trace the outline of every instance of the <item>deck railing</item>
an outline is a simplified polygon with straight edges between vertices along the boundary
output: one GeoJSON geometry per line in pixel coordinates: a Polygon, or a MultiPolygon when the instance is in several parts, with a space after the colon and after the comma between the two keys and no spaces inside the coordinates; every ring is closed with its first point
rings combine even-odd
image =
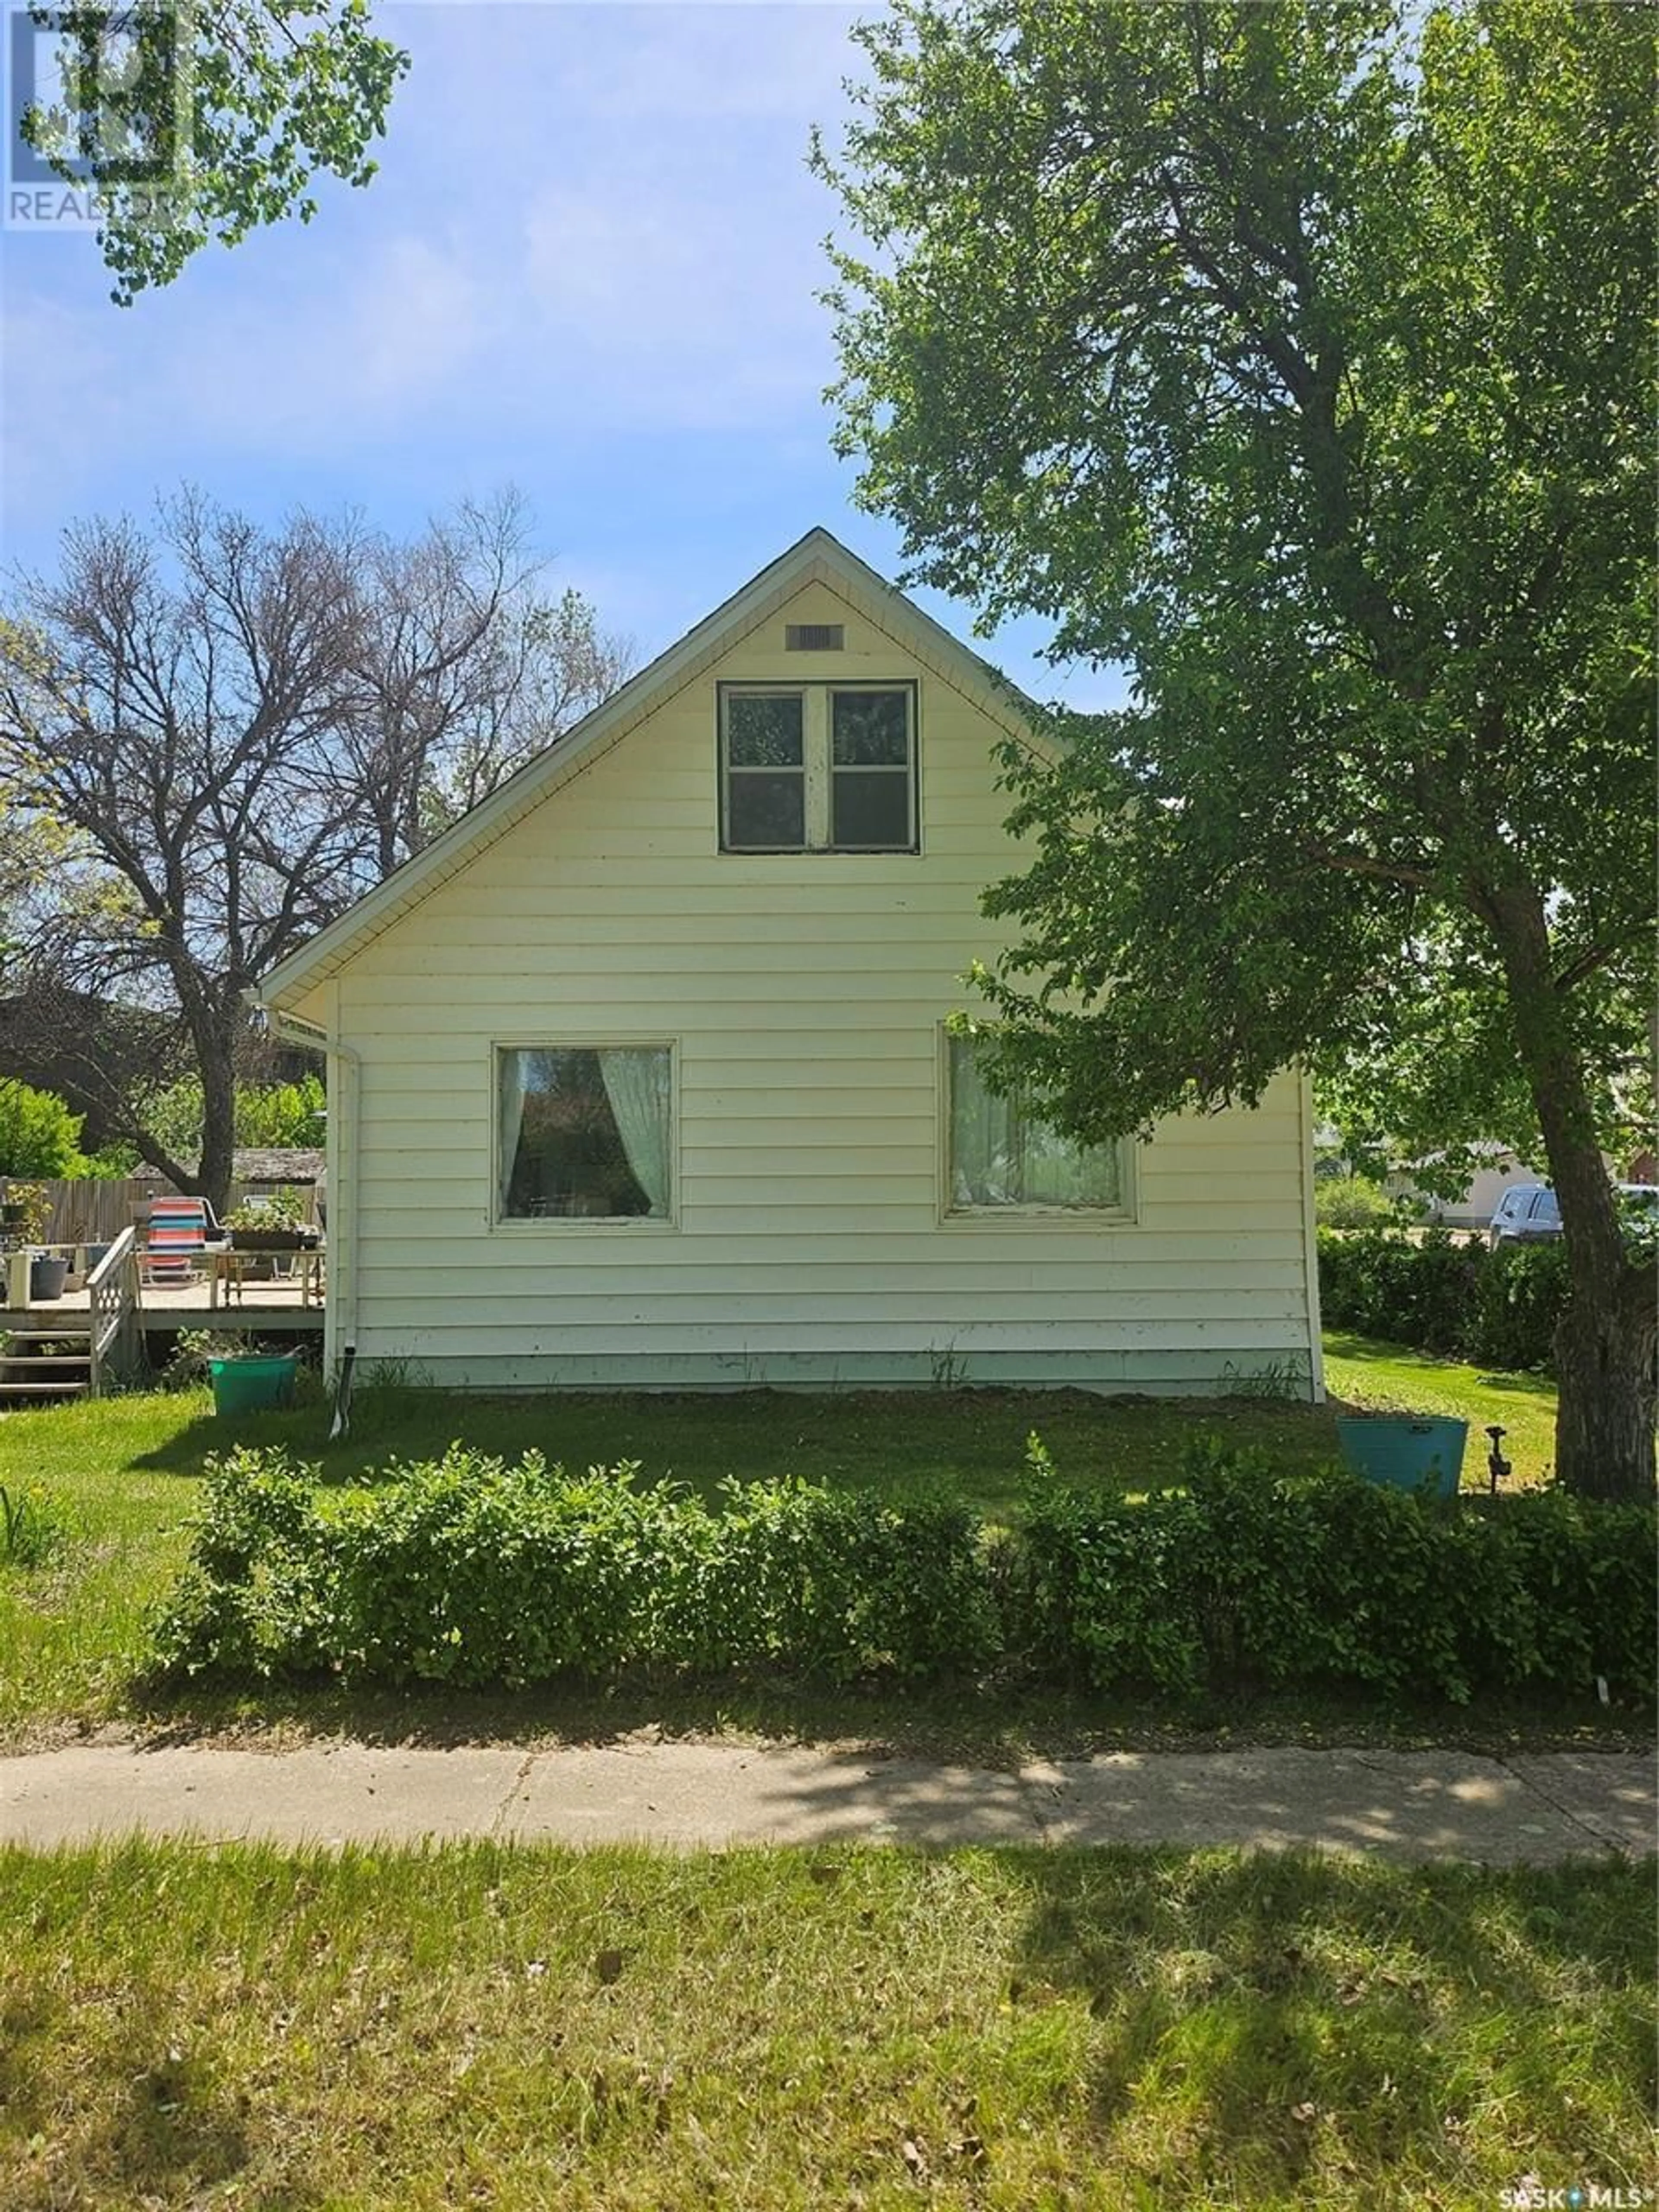
{"type": "Polygon", "coordinates": [[[106,1364],[112,1352],[123,1364],[132,1365],[136,1352],[134,1338],[137,1278],[136,1232],[130,1225],[119,1232],[87,1279],[89,1334],[89,1389],[92,1397],[101,1396],[106,1364]]]}

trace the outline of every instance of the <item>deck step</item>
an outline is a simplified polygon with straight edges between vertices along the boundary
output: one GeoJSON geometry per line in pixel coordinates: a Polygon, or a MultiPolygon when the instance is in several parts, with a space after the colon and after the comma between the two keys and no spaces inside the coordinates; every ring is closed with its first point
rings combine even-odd
{"type": "Polygon", "coordinates": [[[88,1379],[71,1381],[64,1378],[57,1380],[25,1382],[13,1381],[0,1382],[0,1399],[15,1396],[49,1396],[64,1399],[84,1396],[89,1394],[90,1384],[88,1379]]]}

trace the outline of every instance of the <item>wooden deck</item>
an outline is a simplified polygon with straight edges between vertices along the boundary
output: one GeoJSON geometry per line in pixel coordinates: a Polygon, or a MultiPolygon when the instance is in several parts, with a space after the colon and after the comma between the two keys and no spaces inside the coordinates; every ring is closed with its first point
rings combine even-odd
{"type": "MultiPolygon", "coordinates": [[[[146,1334],[174,1334],[184,1329],[220,1332],[322,1331],[325,1316],[322,1302],[303,1305],[299,1280],[277,1279],[247,1283],[242,1300],[227,1303],[222,1291],[216,1308],[210,1306],[210,1284],[204,1277],[191,1284],[174,1287],[143,1286],[137,1311],[139,1325],[146,1334]]],[[[84,1328],[89,1309],[88,1293],[83,1289],[51,1301],[32,1300],[25,1310],[0,1308],[0,1327],[18,1325],[26,1316],[28,1328],[38,1333],[55,1317],[70,1329],[84,1328]]]]}

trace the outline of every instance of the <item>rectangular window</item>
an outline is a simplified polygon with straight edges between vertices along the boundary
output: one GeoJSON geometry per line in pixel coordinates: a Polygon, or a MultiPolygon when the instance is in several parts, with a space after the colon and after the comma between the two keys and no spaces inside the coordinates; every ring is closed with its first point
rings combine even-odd
{"type": "Polygon", "coordinates": [[[667,1046],[500,1048],[495,1056],[498,1146],[497,1219],[560,1218],[666,1221],[672,1214],[671,1054],[667,1046]]]}
{"type": "Polygon", "coordinates": [[[812,684],[787,686],[723,684],[720,687],[722,848],[732,852],[915,852],[918,847],[915,686],[910,684],[812,684]]]}
{"type": "Polygon", "coordinates": [[[1083,1146],[1054,1131],[1020,1096],[997,1097],[988,1089],[979,1072],[972,1038],[949,1036],[950,1203],[951,1213],[1026,1211],[1123,1215],[1126,1212],[1123,1146],[1083,1146]]]}

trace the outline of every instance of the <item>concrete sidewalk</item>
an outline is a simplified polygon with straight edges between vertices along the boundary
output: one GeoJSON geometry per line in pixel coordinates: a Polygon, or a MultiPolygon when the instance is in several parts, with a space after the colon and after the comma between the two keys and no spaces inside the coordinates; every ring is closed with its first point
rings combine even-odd
{"type": "Polygon", "coordinates": [[[1656,1848],[1655,1762],[1615,1753],[1547,1754],[1503,1761],[1462,1753],[1268,1749],[1218,1753],[1115,1753],[1005,1772],[791,1747],[629,1740],[599,1748],[380,1748],[348,1741],[283,1751],[98,1744],[0,1759],[0,1841],[38,1848],[127,1832],[318,1844],[480,1838],[572,1844],[642,1841],[670,1848],[823,1843],[1170,1844],[1373,1852],[1403,1861],[1459,1859],[1502,1864],[1656,1848]]]}

